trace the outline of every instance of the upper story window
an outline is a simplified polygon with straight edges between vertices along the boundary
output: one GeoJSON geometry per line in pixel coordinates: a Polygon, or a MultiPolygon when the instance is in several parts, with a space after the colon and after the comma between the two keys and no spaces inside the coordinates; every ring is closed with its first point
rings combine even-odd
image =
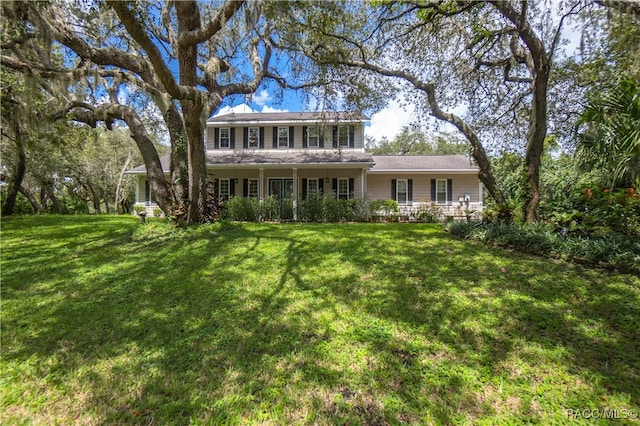
{"type": "Polygon", "coordinates": [[[259,148],[260,127],[249,127],[248,130],[248,147],[251,148],[259,148]]]}
{"type": "Polygon", "coordinates": [[[219,133],[219,147],[222,148],[230,148],[230,128],[220,128],[219,133]]]}
{"type": "Polygon", "coordinates": [[[349,127],[347,126],[339,126],[337,129],[336,135],[337,139],[337,146],[340,147],[349,147],[349,140],[350,136],[349,127]]]}
{"type": "Polygon", "coordinates": [[[320,129],[317,125],[312,127],[308,127],[307,132],[307,146],[310,148],[317,148],[319,147],[320,137],[320,129]]]}
{"type": "Polygon", "coordinates": [[[287,127],[278,127],[277,135],[278,139],[278,148],[287,148],[290,146],[289,141],[289,128],[287,127]]]}

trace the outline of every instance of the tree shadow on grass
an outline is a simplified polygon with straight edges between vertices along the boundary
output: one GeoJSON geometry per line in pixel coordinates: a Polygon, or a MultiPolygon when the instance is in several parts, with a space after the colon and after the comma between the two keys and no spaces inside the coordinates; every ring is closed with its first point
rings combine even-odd
{"type": "MultiPolygon", "coordinates": [[[[20,303],[17,273],[4,282],[3,323],[3,361],[10,363],[38,363],[30,374],[57,381],[62,393],[79,399],[69,417],[97,423],[227,423],[271,421],[293,423],[459,423],[489,417],[501,409],[493,406],[487,390],[498,389],[497,377],[534,386],[535,379],[512,377],[516,367],[526,365],[535,373],[536,359],[530,347],[540,347],[555,358],[544,362],[571,369],[593,388],[593,375],[604,378],[608,390],[629,395],[633,403],[638,402],[638,340],[638,291],[617,281],[603,286],[591,272],[549,264],[542,260],[453,241],[435,227],[370,225],[263,225],[226,223],[197,229],[150,232],[143,234],[98,232],[101,242],[84,248],[73,263],[33,251],[34,262],[46,260],[56,267],[33,274],[35,284],[53,273],[65,281],[38,295],[40,304],[20,303]]],[[[533,397],[523,398],[514,409],[522,419],[539,414],[533,397]]],[[[64,412],[64,401],[52,404],[52,413],[64,412]]]]}

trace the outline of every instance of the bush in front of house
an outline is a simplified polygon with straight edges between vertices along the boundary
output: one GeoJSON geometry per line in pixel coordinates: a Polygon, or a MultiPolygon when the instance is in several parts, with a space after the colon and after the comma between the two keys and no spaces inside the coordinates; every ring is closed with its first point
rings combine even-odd
{"type": "Polygon", "coordinates": [[[463,222],[450,222],[445,225],[445,229],[453,236],[459,239],[466,239],[481,242],[486,244],[512,248],[524,252],[612,269],[616,269],[623,272],[640,273],[640,237],[633,235],[606,233],[595,233],[588,235],[563,235],[555,230],[554,225],[542,224],[478,224],[463,222]]]}
{"type": "Polygon", "coordinates": [[[259,217],[259,210],[260,208],[258,200],[254,198],[237,197],[233,197],[223,203],[222,219],[237,221],[257,221],[259,217]]]}

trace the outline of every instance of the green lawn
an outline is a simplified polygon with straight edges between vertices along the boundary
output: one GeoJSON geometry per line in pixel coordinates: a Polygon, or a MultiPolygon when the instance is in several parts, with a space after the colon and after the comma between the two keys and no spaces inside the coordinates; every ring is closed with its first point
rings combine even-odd
{"type": "MultiPolygon", "coordinates": [[[[5,424],[364,424],[564,424],[570,420],[570,410],[615,409],[620,417],[629,417],[640,404],[640,278],[602,272],[451,239],[439,225],[405,224],[251,224],[227,223],[178,229],[157,221],[143,227],[132,217],[94,216],[45,216],[2,219],[2,360],[0,423],[5,424]]],[[[571,424],[594,424],[592,419],[578,418],[571,424]]]]}

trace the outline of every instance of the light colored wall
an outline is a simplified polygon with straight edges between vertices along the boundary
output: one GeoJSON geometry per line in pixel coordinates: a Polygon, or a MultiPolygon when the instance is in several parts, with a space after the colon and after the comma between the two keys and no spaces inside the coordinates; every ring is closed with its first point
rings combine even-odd
{"type": "MultiPolygon", "coordinates": [[[[274,126],[263,126],[258,125],[254,126],[215,126],[218,127],[235,127],[235,150],[243,150],[243,141],[244,127],[264,127],[264,143],[265,149],[273,149],[273,130],[274,126]]],[[[294,131],[293,146],[290,146],[289,149],[303,149],[303,125],[294,125],[294,131]]],[[[362,122],[355,125],[354,144],[354,149],[361,149],[364,147],[363,126],[362,122]]],[[[215,127],[207,127],[206,136],[206,146],[207,150],[214,150],[215,144],[215,127]]],[[[324,145],[325,149],[332,149],[332,125],[326,125],[324,133],[324,145]]]]}
{"type": "Polygon", "coordinates": [[[426,202],[431,201],[431,179],[452,179],[452,200],[456,202],[460,195],[469,194],[471,198],[471,202],[476,202],[480,201],[479,194],[479,180],[477,175],[458,175],[436,174],[369,174],[367,177],[368,197],[372,200],[381,199],[391,199],[391,179],[413,179],[413,202],[426,202]]]}

